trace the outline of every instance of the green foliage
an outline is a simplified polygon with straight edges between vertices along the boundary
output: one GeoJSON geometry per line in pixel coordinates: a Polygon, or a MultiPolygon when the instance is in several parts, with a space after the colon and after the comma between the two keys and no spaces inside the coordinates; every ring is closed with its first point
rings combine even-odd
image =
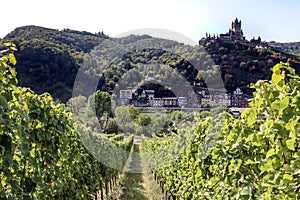
{"type": "Polygon", "coordinates": [[[136,120],[139,114],[139,113],[138,109],[134,106],[133,105],[129,105],[128,107],[129,113],[129,115],[132,120],[136,120]]]}
{"type": "MultiPolygon", "coordinates": [[[[129,106],[119,106],[115,108],[114,113],[115,119],[118,125],[119,125],[119,129],[120,129],[124,132],[133,132],[132,128],[133,128],[134,124],[133,126],[134,121],[131,116],[129,110],[129,106]]],[[[134,109],[136,109],[135,107],[134,109]]]]}
{"type": "MultiPolygon", "coordinates": [[[[27,26],[17,28],[5,37],[3,41],[12,41],[16,43],[19,50],[16,54],[18,61],[16,68],[20,77],[19,85],[27,87],[40,94],[48,91],[56,99],[65,102],[71,98],[73,84],[79,68],[88,76],[95,75],[100,79],[97,89],[111,93],[124,74],[132,73],[122,85],[134,84],[135,85],[144,79],[149,69],[144,65],[155,64],[159,66],[158,70],[154,71],[155,78],[163,80],[170,80],[175,84],[179,73],[190,85],[194,84],[201,87],[206,87],[205,78],[221,74],[224,84],[219,86],[226,88],[230,93],[238,87],[248,94],[254,92],[248,88],[249,83],[253,83],[261,79],[269,80],[271,76],[270,68],[280,61],[290,62],[291,67],[296,68],[296,73],[300,74],[300,62],[299,57],[279,51],[273,48],[269,49],[255,49],[255,47],[249,47],[247,42],[233,42],[221,41],[207,44],[205,48],[208,54],[198,48],[182,44],[174,41],[155,38],[146,35],[138,36],[133,35],[123,38],[110,38],[102,33],[94,34],[66,29],[61,31],[34,26],[27,26]],[[144,49],[146,45],[154,48],[144,49]],[[117,54],[124,51],[124,55],[117,54]],[[166,68],[174,69],[172,72],[166,68]],[[210,62],[212,57],[214,63],[210,62]],[[200,72],[195,68],[200,68],[200,72]]],[[[173,90],[178,86],[170,85],[173,90]]]]}
{"type": "Polygon", "coordinates": [[[255,47],[249,46],[247,42],[245,43],[240,41],[232,42],[218,40],[218,41],[210,45],[205,48],[211,56],[216,64],[221,66],[221,70],[222,76],[224,83],[226,89],[231,92],[238,87],[242,88],[250,95],[253,91],[248,88],[248,84],[257,82],[259,80],[270,80],[272,74],[271,67],[277,64],[281,61],[285,62],[289,62],[290,66],[295,69],[297,74],[300,74],[300,61],[299,57],[290,54],[279,50],[275,48],[257,49],[255,47]]]}
{"type": "Polygon", "coordinates": [[[97,91],[89,97],[88,102],[88,109],[93,110],[96,114],[99,117],[103,116],[106,113],[110,115],[111,113],[111,97],[109,93],[107,92],[97,91]]]}
{"type": "MultiPolygon", "coordinates": [[[[111,49],[103,48],[97,48],[91,52],[90,63],[96,63],[98,64],[88,65],[84,70],[89,74],[97,74],[101,81],[98,89],[108,91],[112,91],[116,85],[119,90],[124,88],[118,88],[123,85],[135,87],[138,83],[142,82],[148,72],[154,73],[156,80],[169,80],[173,83],[178,82],[178,74],[182,75],[190,84],[197,84],[195,86],[206,87],[205,79],[209,77],[219,77],[221,75],[226,89],[230,92],[234,91],[238,87],[242,88],[244,92],[250,94],[254,91],[248,88],[248,85],[262,79],[270,80],[271,76],[271,72],[270,68],[281,61],[290,62],[291,67],[295,68],[297,73],[300,73],[300,61],[298,57],[273,49],[258,49],[251,47],[245,42],[229,42],[220,40],[205,47],[208,54],[206,54],[198,48],[180,44],[175,42],[161,39],[144,36],[131,36],[117,40],[121,45],[112,45],[111,49]],[[120,51],[128,52],[123,55],[114,59],[113,55],[106,55],[110,52],[118,52],[120,51]],[[159,69],[143,66],[159,64],[159,69]],[[156,48],[143,49],[143,46],[150,46],[155,46],[156,48]],[[100,70],[97,66],[110,66],[100,70]],[[125,81],[119,85],[120,80],[125,81]],[[174,69],[175,71],[168,70],[168,68],[174,69]],[[110,64],[106,62],[113,60],[110,64]],[[199,72],[195,67],[200,68],[199,72]],[[128,51],[128,49],[133,49],[132,51],[128,51]],[[212,58],[214,63],[210,62],[212,58]],[[103,76],[99,72],[103,72],[103,76]],[[124,73],[127,76],[123,77],[124,73]]],[[[170,85],[171,89],[175,85],[170,85]]],[[[225,87],[221,84],[220,88],[225,87]]]]}
{"type": "Polygon", "coordinates": [[[145,114],[140,114],[137,119],[137,123],[143,127],[144,127],[148,126],[151,122],[151,119],[149,115],[145,114]]]}
{"type": "MultiPolygon", "coordinates": [[[[29,87],[37,93],[41,94],[48,91],[55,99],[59,99],[61,102],[65,102],[72,97],[72,89],[76,75],[86,53],[90,52],[90,50],[106,38],[109,38],[102,33],[94,34],[86,32],[75,31],[67,29],[61,31],[35,26],[23,26],[16,29],[3,38],[3,41],[8,41],[13,42],[17,45],[18,51],[14,54],[19,62],[16,67],[19,77],[19,85],[26,87],[29,87]]],[[[0,50],[2,45],[0,40],[0,50]]]]}
{"type": "Polygon", "coordinates": [[[18,46],[22,41],[28,41],[32,40],[36,38],[49,41],[49,42],[57,44],[78,52],[88,52],[95,46],[104,39],[109,37],[102,33],[95,34],[83,31],[78,31],[67,29],[61,31],[53,29],[36,26],[24,26],[17,28],[6,36],[3,40],[14,40],[18,46]]]}
{"type": "MultiPolygon", "coordinates": [[[[216,120],[210,117],[200,121],[193,127],[178,130],[182,132],[192,132],[187,140],[190,141],[189,146],[180,152],[162,152],[159,156],[153,155],[149,162],[154,172],[169,194],[177,199],[299,199],[300,177],[299,171],[300,165],[299,155],[300,134],[300,128],[299,124],[300,116],[300,78],[295,74],[295,70],[286,64],[281,63],[273,67],[272,81],[259,81],[253,86],[256,90],[250,107],[242,113],[242,117],[237,119],[226,113],[219,115],[216,120]],[[181,155],[170,165],[166,165],[160,157],[164,159],[173,157],[171,155],[181,155]],[[209,143],[212,137],[216,139],[213,143],[209,143]],[[162,168],[156,168],[161,163],[162,168]],[[217,126],[221,127],[215,130],[217,126]]],[[[170,143],[173,137],[166,137],[161,139],[148,140],[143,137],[143,147],[145,151],[153,151],[158,150],[170,143]]]]}
{"type": "Polygon", "coordinates": [[[115,117],[115,121],[118,125],[120,130],[124,132],[128,132],[140,135],[142,131],[145,135],[146,129],[146,128],[151,123],[151,117],[147,114],[143,113],[139,113],[138,109],[132,105],[127,105],[129,106],[119,106],[115,108],[114,113],[115,117]]]}
{"type": "Polygon", "coordinates": [[[31,40],[24,40],[18,44],[18,50],[16,53],[16,57],[19,61],[16,67],[19,77],[19,85],[25,87],[29,87],[37,93],[41,94],[45,92],[52,94],[54,98],[59,98],[62,102],[66,102],[72,95],[71,90],[72,89],[79,66],[78,62],[70,53],[67,48],[62,47],[60,44],[56,44],[45,39],[35,38],[31,40]]]}
{"type": "MultiPolygon", "coordinates": [[[[92,199],[96,192],[103,187],[104,183],[110,180],[118,174],[118,170],[107,167],[93,157],[82,143],[80,138],[88,138],[94,142],[91,146],[95,145],[98,152],[101,151],[99,143],[104,142],[108,143],[108,139],[101,139],[96,135],[83,130],[80,126],[73,123],[71,113],[67,112],[64,106],[59,103],[54,103],[52,98],[49,94],[37,95],[29,89],[17,87],[17,81],[15,69],[9,64],[16,64],[16,60],[11,52],[16,49],[13,44],[5,44],[9,47],[7,51],[2,51],[3,55],[0,59],[0,150],[1,154],[0,159],[0,199],[92,199]]],[[[122,149],[128,151],[132,145],[133,139],[132,137],[125,141],[116,142],[116,145],[122,149]]],[[[123,160],[119,168],[124,165],[128,155],[126,154],[116,154],[115,158],[123,160]]]]}
{"type": "Polygon", "coordinates": [[[106,131],[104,131],[108,134],[111,134],[118,133],[122,130],[120,130],[118,125],[115,119],[111,118],[113,119],[110,119],[108,122],[108,126],[107,124],[106,131]]]}
{"type": "MultiPolygon", "coordinates": [[[[114,122],[109,122],[109,116],[111,116],[112,109],[111,106],[111,97],[109,93],[107,92],[103,92],[98,90],[89,97],[88,100],[86,111],[86,121],[90,121],[90,119],[92,119],[96,117],[98,120],[93,122],[95,127],[99,122],[99,124],[101,128],[100,132],[103,131],[107,134],[108,129],[106,128],[110,125],[112,125],[110,128],[110,132],[111,132],[114,125],[109,123],[113,123],[114,122]]],[[[117,130],[115,125],[115,130],[117,130]]]]}

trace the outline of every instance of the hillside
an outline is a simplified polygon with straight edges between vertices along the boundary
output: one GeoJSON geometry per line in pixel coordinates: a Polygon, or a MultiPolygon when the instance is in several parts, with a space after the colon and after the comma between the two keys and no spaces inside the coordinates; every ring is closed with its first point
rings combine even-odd
{"type": "MultiPolygon", "coordinates": [[[[299,75],[300,73],[300,58],[296,56],[271,47],[265,48],[258,48],[248,41],[229,41],[218,39],[213,42],[209,41],[204,44],[205,52],[197,47],[193,47],[165,40],[143,36],[130,36],[130,39],[126,38],[121,39],[121,41],[127,49],[134,49],[123,55],[110,64],[108,68],[104,69],[102,75],[98,74],[101,80],[99,85],[99,89],[108,91],[112,90],[117,82],[121,79],[122,75],[130,71],[131,82],[134,77],[138,77],[137,73],[134,69],[139,68],[140,74],[146,75],[149,69],[145,69],[141,66],[147,64],[153,64],[158,63],[162,65],[159,70],[150,69],[152,73],[156,72],[155,79],[170,80],[176,81],[177,77],[170,74],[165,74],[166,69],[163,66],[168,66],[179,71],[190,84],[196,86],[195,90],[200,87],[207,87],[204,81],[205,77],[211,77],[221,72],[223,82],[225,87],[228,92],[233,92],[238,86],[246,93],[251,94],[252,90],[249,89],[248,85],[262,79],[267,80],[271,79],[271,68],[279,62],[289,62],[299,75]],[[122,42],[129,40],[132,42],[126,43],[122,42]],[[149,47],[154,47],[145,49],[142,47],[149,47]],[[214,62],[210,62],[210,57],[214,62]],[[140,49],[135,47],[141,47],[140,49]]],[[[96,48],[91,54],[99,65],[103,65],[103,60],[110,60],[109,58],[98,60],[97,55],[102,55],[107,52],[105,48],[96,48]]],[[[88,71],[93,70],[95,74],[97,70],[89,66],[88,71]]],[[[133,79],[135,83],[143,80],[137,80],[133,79]]],[[[129,83],[123,83],[125,86],[129,83]]]]}
{"type": "Polygon", "coordinates": [[[20,44],[24,41],[29,41],[36,38],[43,39],[49,42],[57,44],[62,46],[67,49],[71,49],[73,53],[74,51],[87,53],[104,38],[108,38],[109,37],[102,32],[96,33],[95,34],[83,31],[79,31],[67,29],[61,31],[54,29],[47,28],[36,26],[22,26],[24,27],[19,27],[14,30],[3,38],[3,40],[12,40],[16,42],[16,44],[20,44]]]}
{"type": "MultiPolygon", "coordinates": [[[[283,52],[275,48],[257,48],[243,41],[231,42],[219,39],[213,42],[205,42],[204,47],[208,54],[198,49],[201,47],[193,47],[169,40],[160,39],[147,36],[130,36],[123,38],[110,38],[102,32],[96,34],[65,29],[61,31],[35,26],[18,27],[2,40],[14,42],[18,48],[16,55],[18,62],[16,68],[18,73],[19,85],[30,87],[37,93],[49,92],[56,99],[65,102],[72,96],[72,90],[75,78],[79,68],[89,76],[95,75],[99,78],[98,89],[112,91],[125,73],[132,77],[137,77],[133,82],[131,78],[125,84],[132,84],[140,82],[147,73],[148,69],[142,66],[151,65],[151,70],[156,73],[156,79],[178,80],[175,73],[166,73],[169,67],[176,69],[197,91],[197,87],[206,87],[205,77],[210,77],[221,72],[222,78],[226,89],[231,92],[239,86],[245,92],[251,93],[247,85],[261,79],[271,79],[271,67],[280,62],[288,62],[300,74],[300,58],[292,54],[283,52]],[[209,62],[211,56],[214,63],[209,62]],[[87,61],[94,64],[86,65],[87,61]],[[207,66],[202,68],[198,66],[207,66]]],[[[121,89],[119,83],[117,89],[121,89]]]]}
{"type": "Polygon", "coordinates": [[[246,89],[249,83],[254,83],[258,80],[270,80],[271,76],[271,68],[275,65],[281,61],[284,62],[289,62],[292,67],[296,69],[296,73],[300,74],[300,58],[294,55],[269,46],[267,47],[258,47],[253,45],[247,41],[237,41],[233,42],[219,39],[213,42],[207,42],[204,44],[205,48],[211,56],[215,63],[221,66],[224,83],[227,89],[227,90],[231,91],[238,87],[246,89]]]}
{"type": "Polygon", "coordinates": [[[300,42],[296,42],[282,43],[278,43],[274,41],[268,43],[269,45],[279,49],[283,51],[287,52],[300,56],[300,42]]]}
{"type": "Polygon", "coordinates": [[[67,29],[60,31],[52,29],[35,26],[23,26],[16,29],[3,38],[4,42],[12,42],[16,44],[18,49],[16,56],[18,62],[16,66],[19,81],[19,85],[32,88],[35,92],[40,93],[49,92],[55,99],[59,99],[63,102],[67,101],[72,95],[72,91],[73,85],[80,63],[82,63],[83,55],[88,52],[105,38],[108,37],[102,33],[97,34],[75,31],[67,29]]]}

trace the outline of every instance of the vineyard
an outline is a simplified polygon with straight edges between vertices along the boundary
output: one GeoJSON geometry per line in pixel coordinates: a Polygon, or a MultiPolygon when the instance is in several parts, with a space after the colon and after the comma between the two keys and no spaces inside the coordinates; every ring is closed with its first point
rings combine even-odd
{"type": "MultiPolygon", "coordinates": [[[[179,125],[158,135],[153,134],[152,140],[146,137],[142,138],[141,152],[147,154],[150,169],[167,199],[299,199],[300,189],[300,127],[299,123],[300,115],[300,78],[288,64],[281,63],[273,67],[272,81],[259,81],[252,86],[255,90],[253,98],[248,109],[243,112],[241,118],[236,118],[227,112],[219,111],[204,117],[196,116],[193,121],[184,121],[179,125]]],[[[72,113],[67,111],[64,105],[53,101],[52,97],[48,94],[38,95],[27,88],[18,87],[15,68],[16,60],[13,53],[16,49],[14,44],[6,44],[7,50],[1,52],[0,67],[0,199],[104,199],[113,189],[128,159],[133,148],[133,135],[124,141],[124,135],[96,134],[72,120],[72,113]],[[95,158],[98,154],[110,160],[111,165],[107,166],[95,158]],[[106,146],[113,146],[121,150],[116,151],[106,146]]]]}
{"type": "Polygon", "coordinates": [[[286,64],[281,63],[273,67],[272,81],[259,81],[253,86],[256,90],[250,108],[243,112],[241,118],[235,118],[225,112],[199,121],[191,128],[180,130],[183,134],[151,139],[143,138],[143,152],[152,152],[150,160],[152,172],[164,192],[167,199],[299,199],[300,189],[300,153],[299,149],[300,135],[299,121],[300,117],[300,78],[295,75],[295,71],[286,64]],[[170,163],[165,162],[173,158],[174,162],[170,163]],[[168,146],[174,148],[164,148],[168,146]]]}
{"type": "MultiPolygon", "coordinates": [[[[53,102],[52,97],[48,94],[38,95],[27,88],[21,88],[16,86],[17,82],[15,69],[9,65],[17,63],[13,54],[15,46],[11,44],[7,44],[8,49],[4,54],[0,61],[0,150],[1,154],[0,161],[0,199],[92,199],[93,197],[103,199],[104,193],[107,193],[115,183],[120,171],[118,168],[109,168],[94,158],[92,154],[85,148],[80,139],[85,137],[85,141],[92,141],[96,151],[101,151],[100,145],[104,143],[112,143],[128,152],[132,148],[133,136],[124,142],[121,135],[109,138],[93,134],[85,130],[79,125],[75,125],[72,120],[72,114],[68,113],[62,104],[53,102]]],[[[125,164],[128,155],[115,153],[114,159],[123,161],[121,165],[125,164]]],[[[112,154],[113,152],[106,152],[112,154]]]]}

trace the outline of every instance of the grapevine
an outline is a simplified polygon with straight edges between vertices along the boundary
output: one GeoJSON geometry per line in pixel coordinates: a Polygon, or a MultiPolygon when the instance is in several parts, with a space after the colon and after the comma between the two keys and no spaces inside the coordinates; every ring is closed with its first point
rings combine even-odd
{"type": "MultiPolygon", "coordinates": [[[[98,151],[101,151],[101,142],[109,142],[109,139],[92,133],[87,131],[78,124],[74,124],[72,120],[72,114],[68,112],[63,104],[55,103],[49,94],[37,95],[28,88],[17,87],[16,69],[12,66],[17,63],[13,53],[16,48],[14,44],[6,43],[7,50],[1,52],[2,56],[0,60],[0,172],[0,199],[91,199],[97,195],[98,191],[104,189],[108,190],[108,185],[112,185],[119,172],[118,170],[107,167],[93,157],[93,155],[85,148],[80,139],[80,136],[92,137],[98,147],[98,151]]],[[[121,141],[120,137],[115,139],[116,145],[125,150],[130,149],[133,141],[132,137],[125,141],[121,141]]],[[[124,164],[127,158],[126,154],[116,155],[115,159],[122,159],[124,164]]]]}
{"type": "MultiPolygon", "coordinates": [[[[295,70],[283,62],[273,67],[273,75],[270,81],[261,80],[252,86],[256,91],[248,109],[243,112],[241,118],[235,118],[226,112],[219,116],[223,125],[219,132],[214,132],[212,128],[216,125],[211,117],[197,122],[192,128],[188,128],[179,132],[191,132],[190,136],[191,143],[173,163],[160,169],[152,168],[154,174],[164,191],[167,191],[167,196],[176,199],[298,199],[300,191],[300,154],[299,150],[300,134],[299,120],[300,116],[300,78],[295,74],[295,70]],[[206,138],[212,134],[216,135],[213,147],[205,149],[207,142],[206,138]]],[[[172,136],[150,140],[143,138],[143,149],[147,152],[155,151],[170,141],[172,136]]],[[[159,158],[153,153],[149,163],[154,164],[159,158]]]]}

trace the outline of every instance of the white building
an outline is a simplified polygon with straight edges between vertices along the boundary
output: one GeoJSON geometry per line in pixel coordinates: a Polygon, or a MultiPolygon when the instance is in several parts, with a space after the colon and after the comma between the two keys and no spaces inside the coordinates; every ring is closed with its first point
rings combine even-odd
{"type": "Polygon", "coordinates": [[[187,98],[185,97],[178,97],[178,104],[180,107],[183,106],[187,105],[187,98]]]}
{"type": "Polygon", "coordinates": [[[120,99],[121,105],[127,105],[129,102],[131,98],[132,100],[132,91],[130,90],[120,90],[120,99]]]}

